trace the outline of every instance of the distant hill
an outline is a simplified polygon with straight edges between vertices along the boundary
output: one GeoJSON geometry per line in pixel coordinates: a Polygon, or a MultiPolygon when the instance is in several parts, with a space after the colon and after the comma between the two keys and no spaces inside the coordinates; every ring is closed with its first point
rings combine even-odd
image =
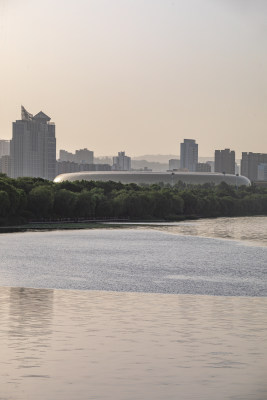
{"type": "Polygon", "coordinates": [[[149,154],[151,155],[145,155],[134,157],[133,155],[132,160],[145,160],[149,162],[163,163],[164,164],[168,163],[169,160],[174,158],[175,159],[180,157],[177,155],[170,154],[168,155],[156,154],[158,155],[149,154]]]}
{"type": "Polygon", "coordinates": [[[132,159],[131,165],[132,169],[137,169],[135,170],[147,168],[150,169],[151,169],[154,171],[160,172],[164,172],[169,168],[169,164],[168,163],[164,163],[149,161],[142,159],[140,160],[132,159]]]}
{"type": "MultiPolygon", "coordinates": [[[[153,162],[165,164],[168,164],[169,160],[172,159],[180,159],[180,157],[179,155],[169,154],[165,155],[159,154],[154,155],[152,154],[147,154],[149,155],[144,155],[140,156],[132,157],[132,160],[145,160],[149,162],[153,162]]],[[[214,156],[209,156],[211,157],[199,157],[199,162],[213,161],[214,160],[214,156]]]]}

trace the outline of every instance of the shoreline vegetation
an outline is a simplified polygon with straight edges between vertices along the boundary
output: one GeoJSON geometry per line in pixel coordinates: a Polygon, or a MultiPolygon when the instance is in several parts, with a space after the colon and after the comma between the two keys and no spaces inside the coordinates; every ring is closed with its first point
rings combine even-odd
{"type": "Polygon", "coordinates": [[[111,182],[82,181],[54,183],[40,178],[22,178],[12,179],[0,173],[0,232],[13,232],[35,230],[73,229],[86,229],[122,226],[115,223],[120,222],[144,222],[168,222],[181,221],[189,219],[248,216],[267,215],[267,188],[258,187],[254,185],[249,186],[234,187],[223,182],[217,186],[212,184],[196,185],[189,185],[179,182],[173,186],[161,184],[146,185],[126,184],[111,182]]]}

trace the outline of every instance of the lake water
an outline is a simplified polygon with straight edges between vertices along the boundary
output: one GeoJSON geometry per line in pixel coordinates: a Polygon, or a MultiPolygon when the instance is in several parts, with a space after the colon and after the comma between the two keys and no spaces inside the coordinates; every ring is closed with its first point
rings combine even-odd
{"type": "Polygon", "coordinates": [[[213,399],[267,400],[267,217],[250,218],[205,220],[163,225],[117,229],[15,233],[0,235],[0,333],[1,347],[0,370],[0,399],[65,399],[69,400],[98,399],[126,400],[135,399],[213,399]]]}
{"type": "MultiPolygon", "coordinates": [[[[252,247],[251,231],[247,225],[242,234],[249,238],[245,240],[224,240],[188,235],[189,228],[196,234],[197,229],[201,229],[201,234],[212,235],[214,230],[223,232],[223,227],[228,227],[224,219],[199,221],[188,223],[141,227],[133,229],[104,229],[68,231],[33,232],[0,234],[1,252],[0,286],[17,286],[41,288],[121,291],[178,294],[193,294],[235,296],[267,296],[266,268],[267,260],[267,217],[251,219],[251,226],[255,229],[253,221],[261,226],[265,223],[265,230],[259,229],[259,237],[263,238],[261,247],[257,237],[252,247]],[[182,235],[182,230],[187,228],[187,235],[182,235]]],[[[230,223],[243,226],[245,219],[236,219],[230,223]]],[[[230,228],[233,232],[242,230],[230,228]]]]}
{"type": "MultiPolygon", "coordinates": [[[[175,222],[166,224],[164,223],[146,223],[150,228],[177,234],[215,238],[236,240],[240,241],[244,241],[248,244],[257,244],[260,246],[267,246],[267,218],[259,216],[257,217],[245,217],[209,219],[201,219],[193,221],[175,222]]],[[[142,226],[142,223],[132,223],[131,226],[142,226]]],[[[121,223],[121,225],[130,225],[127,223],[121,223]]]]}

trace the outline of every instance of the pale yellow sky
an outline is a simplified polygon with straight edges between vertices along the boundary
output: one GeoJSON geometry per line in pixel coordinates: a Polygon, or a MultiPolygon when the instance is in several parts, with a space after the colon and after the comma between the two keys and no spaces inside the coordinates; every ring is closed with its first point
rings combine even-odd
{"type": "Polygon", "coordinates": [[[41,110],[48,114],[56,124],[57,148],[71,150],[86,147],[94,151],[96,155],[112,155],[124,149],[131,156],[146,154],[179,154],[179,143],[185,138],[195,138],[199,144],[199,156],[213,155],[215,148],[231,147],[239,158],[242,151],[267,152],[267,0],[261,0],[45,0],[0,0],[0,138],[9,139],[12,134],[12,121],[20,118],[20,104],[34,114],[41,110]]]}

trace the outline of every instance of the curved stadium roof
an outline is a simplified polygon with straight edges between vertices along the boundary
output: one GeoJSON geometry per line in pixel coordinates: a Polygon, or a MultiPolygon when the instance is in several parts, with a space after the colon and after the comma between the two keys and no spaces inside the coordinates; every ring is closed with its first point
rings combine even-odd
{"type": "Polygon", "coordinates": [[[57,176],[53,181],[57,183],[65,181],[75,181],[79,180],[96,181],[109,181],[120,182],[124,184],[132,183],[141,184],[150,184],[161,183],[173,185],[181,181],[187,184],[198,184],[213,183],[217,185],[224,181],[228,184],[238,186],[244,185],[249,186],[250,184],[250,180],[243,176],[218,173],[187,172],[149,172],[127,171],[97,171],[99,172],[91,171],[86,172],[65,173],[57,176]]]}

